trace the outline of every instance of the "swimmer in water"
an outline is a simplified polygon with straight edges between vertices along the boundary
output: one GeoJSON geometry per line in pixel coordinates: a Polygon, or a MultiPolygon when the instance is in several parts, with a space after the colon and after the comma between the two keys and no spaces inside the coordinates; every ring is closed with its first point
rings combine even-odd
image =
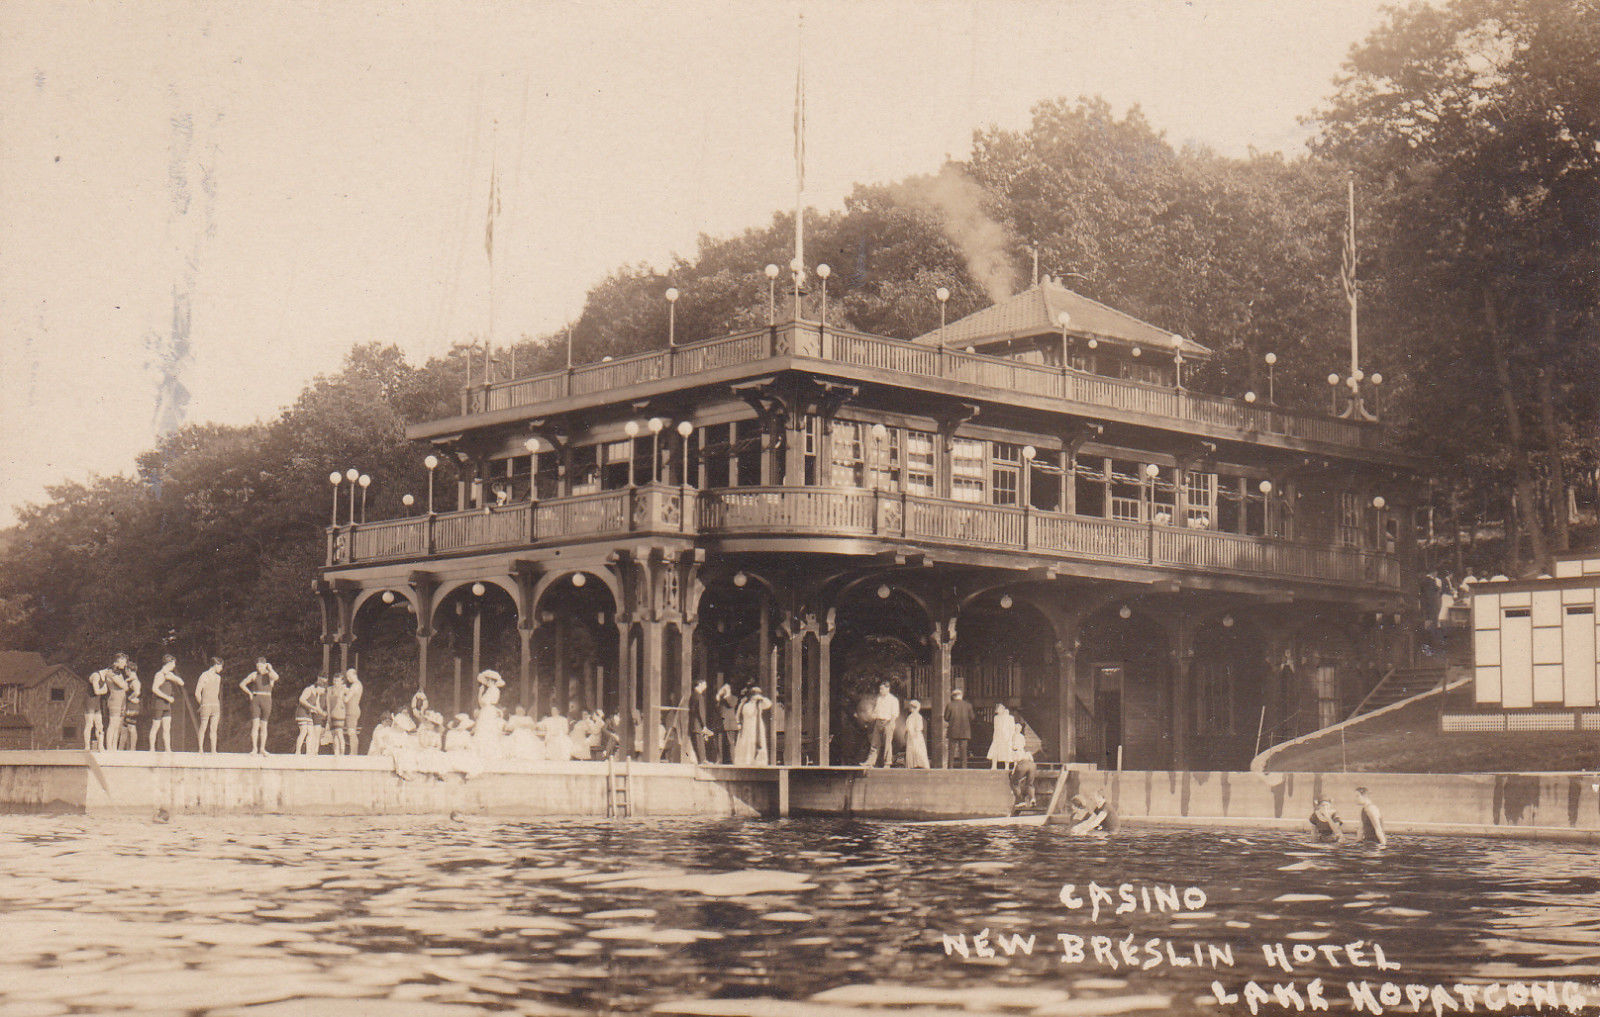
{"type": "Polygon", "coordinates": [[[1361,829],[1360,840],[1364,843],[1371,843],[1381,847],[1386,846],[1387,840],[1379,810],[1370,798],[1367,787],[1357,787],[1356,792],[1356,799],[1361,808],[1360,815],[1360,825],[1361,829]]]}
{"type": "Polygon", "coordinates": [[[1331,800],[1319,799],[1309,817],[1309,821],[1317,836],[1318,843],[1340,843],[1343,839],[1342,821],[1333,808],[1331,800]]]}

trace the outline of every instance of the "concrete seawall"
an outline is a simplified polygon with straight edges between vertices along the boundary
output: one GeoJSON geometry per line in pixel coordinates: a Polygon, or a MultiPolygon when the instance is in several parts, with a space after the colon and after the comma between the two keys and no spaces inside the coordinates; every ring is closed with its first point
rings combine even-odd
{"type": "Polygon", "coordinates": [[[1308,829],[1307,818],[1317,798],[1330,798],[1349,829],[1359,829],[1355,787],[1367,786],[1390,832],[1559,839],[1600,842],[1600,773],[1522,774],[1468,774],[1292,773],[1092,771],[1068,775],[1068,792],[1100,790],[1130,822],[1308,829]]]}
{"type": "MultiPolygon", "coordinates": [[[[388,757],[115,752],[51,751],[0,751],[0,813],[49,812],[149,815],[162,808],[170,813],[351,815],[468,813],[520,817],[601,816],[607,815],[607,770],[603,764],[585,761],[532,763],[497,761],[489,768],[466,773],[400,775],[388,757]]],[[[632,763],[627,766],[627,793],[633,816],[765,817],[794,814],[850,815],[862,818],[968,818],[1008,815],[1011,797],[1003,771],[936,772],[881,769],[794,767],[735,767],[632,763]]]]}
{"type": "MultiPolygon", "coordinates": [[[[0,812],[60,811],[93,814],[150,814],[161,808],[171,813],[352,815],[469,813],[514,817],[605,816],[607,811],[606,767],[592,762],[497,763],[494,769],[468,774],[399,776],[387,757],[367,757],[124,752],[90,753],[79,751],[36,752],[0,751],[0,812]]],[[[768,779],[701,779],[701,771],[689,765],[636,763],[629,766],[628,793],[633,814],[643,816],[688,815],[750,817],[773,814],[777,806],[776,784],[768,779]]]]}

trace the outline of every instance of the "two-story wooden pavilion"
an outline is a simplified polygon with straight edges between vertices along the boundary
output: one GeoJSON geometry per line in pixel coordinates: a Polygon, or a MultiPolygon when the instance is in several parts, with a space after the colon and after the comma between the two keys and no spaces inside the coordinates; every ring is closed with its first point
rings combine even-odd
{"type": "MultiPolygon", "coordinates": [[[[443,619],[465,598],[495,598],[517,629],[514,692],[533,711],[600,707],[623,717],[670,717],[695,680],[759,683],[781,707],[772,720],[783,763],[858,763],[865,751],[855,709],[860,687],[886,672],[929,714],[930,750],[943,761],[943,704],[962,686],[984,722],[1003,701],[1042,736],[1044,758],[1143,768],[1239,768],[1262,740],[1332,720],[1365,691],[1380,633],[1408,609],[1406,461],[1389,450],[1379,425],[1204,394],[1186,388],[1186,366],[1211,355],[1205,348],[1047,281],[911,342],[799,320],[516,380],[469,386],[459,416],[413,424],[409,436],[459,467],[459,509],[330,529],[322,597],[325,652],[346,660],[385,601],[414,616],[421,684],[437,691],[442,673],[429,648],[443,619]]],[[[644,725],[646,757],[660,751],[658,724],[644,725]]]]}

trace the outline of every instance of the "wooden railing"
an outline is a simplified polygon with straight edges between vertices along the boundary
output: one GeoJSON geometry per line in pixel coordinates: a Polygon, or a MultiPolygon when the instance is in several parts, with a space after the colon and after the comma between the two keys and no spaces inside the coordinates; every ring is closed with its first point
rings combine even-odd
{"type": "Polygon", "coordinates": [[[616,390],[651,382],[751,364],[786,355],[905,375],[907,379],[936,380],[966,384],[1005,393],[1022,393],[1090,407],[1103,407],[1182,425],[1195,423],[1269,436],[1282,436],[1353,447],[1375,448],[1385,439],[1380,427],[1339,418],[1299,413],[1196,392],[893,339],[803,322],[744,331],[720,338],[468,389],[463,395],[462,413],[531,407],[560,398],[616,390]]]}
{"type": "Polygon", "coordinates": [[[869,537],[922,544],[1018,552],[1052,558],[1147,566],[1163,569],[1398,588],[1400,579],[1396,557],[1357,549],[1286,540],[853,489],[758,487],[696,491],[663,484],[540,502],[362,524],[329,530],[328,566],[365,564],[502,548],[603,539],[634,533],[694,535],[793,535],[869,537]]]}

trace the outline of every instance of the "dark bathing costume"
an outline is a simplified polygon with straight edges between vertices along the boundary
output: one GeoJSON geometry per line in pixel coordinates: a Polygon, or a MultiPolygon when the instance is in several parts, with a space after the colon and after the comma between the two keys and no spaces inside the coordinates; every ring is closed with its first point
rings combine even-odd
{"type": "Polygon", "coordinates": [[[270,717],[272,697],[272,691],[275,681],[271,675],[263,675],[258,671],[252,671],[246,681],[251,689],[250,703],[251,707],[251,717],[255,720],[266,720],[270,717]],[[256,683],[258,679],[266,683],[265,689],[259,688],[256,683]]]}

